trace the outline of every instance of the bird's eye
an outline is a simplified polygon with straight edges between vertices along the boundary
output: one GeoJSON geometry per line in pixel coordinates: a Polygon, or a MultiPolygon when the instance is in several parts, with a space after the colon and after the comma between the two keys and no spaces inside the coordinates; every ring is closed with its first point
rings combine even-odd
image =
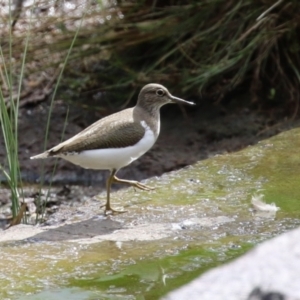
{"type": "Polygon", "coordinates": [[[158,89],[156,92],[157,95],[159,96],[163,96],[164,95],[164,91],[162,89],[158,89]]]}

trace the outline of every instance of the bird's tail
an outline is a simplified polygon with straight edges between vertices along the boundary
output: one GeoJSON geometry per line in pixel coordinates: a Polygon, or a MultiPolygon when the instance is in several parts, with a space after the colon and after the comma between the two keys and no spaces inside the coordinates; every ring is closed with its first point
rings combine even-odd
{"type": "Polygon", "coordinates": [[[45,152],[44,152],[35,156],[30,157],[30,159],[44,159],[48,157],[49,157],[49,152],[47,151],[45,152]]]}

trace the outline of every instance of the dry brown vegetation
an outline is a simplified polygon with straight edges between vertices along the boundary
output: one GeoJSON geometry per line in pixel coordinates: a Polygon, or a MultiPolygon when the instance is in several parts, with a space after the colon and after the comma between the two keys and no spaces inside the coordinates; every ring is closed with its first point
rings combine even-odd
{"type": "MultiPolygon", "coordinates": [[[[60,70],[61,65],[72,42],[78,26],[80,26],[61,84],[79,94],[85,92],[87,96],[104,90],[109,91],[117,97],[121,94],[124,102],[124,91],[131,90],[127,95],[129,99],[143,84],[151,82],[160,82],[190,96],[208,95],[215,101],[219,101],[229,92],[239,87],[245,87],[251,91],[253,102],[258,101],[255,95],[263,93],[264,99],[285,104],[291,108],[295,115],[298,111],[300,72],[299,42],[300,4],[298,0],[283,1],[265,0],[256,0],[152,1],[54,1],[37,0],[31,4],[19,0],[22,6],[12,6],[11,18],[6,10],[2,10],[2,18],[6,19],[5,26],[1,27],[1,47],[6,65],[12,63],[14,79],[18,77],[18,70],[26,39],[29,33],[29,47],[27,53],[23,93],[21,103],[43,100],[51,92],[60,70]],[[12,60],[8,61],[11,48],[12,60]],[[9,24],[14,25],[11,31],[9,24]]],[[[9,85],[3,77],[3,60],[1,70],[2,91],[8,90],[9,85]]]]}

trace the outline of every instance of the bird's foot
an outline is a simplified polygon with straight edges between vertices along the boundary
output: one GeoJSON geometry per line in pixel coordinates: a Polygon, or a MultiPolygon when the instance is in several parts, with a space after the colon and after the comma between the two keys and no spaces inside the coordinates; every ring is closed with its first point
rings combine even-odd
{"type": "Polygon", "coordinates": [[[133,181],[131,185],[136,188],[143,190],[148,191],[154,190],[156,188],[148,186],[137,181],[134,182],[133,181]]]}
{"type": "Polygon", "coordinates": [[[113,209],[109,206],[107,206],[106,204],[99,207],[101,208],[105,207],[104,212],[104,214],[105,216],[110,215],[114,215],[121,214],[127,212],[126,210],[122,211],[117,210],[113,209]]]}
{"type": "Polygon", "coordinates": [[[119,179],[118,177],[114,176],[113,178],[113,182],[116,183],[123,184],[127,184],[139,189],[148,191],[153,190],[154,190],[154,188],[146,185],[142,183],[137,181],[129,180],[119,179]]]}

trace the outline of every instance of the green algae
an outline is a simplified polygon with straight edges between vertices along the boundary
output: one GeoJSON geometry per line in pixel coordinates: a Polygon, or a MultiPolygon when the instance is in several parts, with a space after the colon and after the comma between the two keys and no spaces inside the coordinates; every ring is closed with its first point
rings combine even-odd
{"type": "Polygon", "coordinates": [[[114,192],[115,205],[125,205],[130,212],[111,218],[124,226],[130,224],[131,228],[143,224],[168,224],[166,236],[159,239],[118,241],[113,239],[92,244],[82,244],[73,240],[64,240],[48,242],[34,242],[29,239],[20,242],[2,243],[0,249],[1,256],[0,297],[10,299],[157,299],[169,291],[189,281],[211,268],[222,264],[240,255],[258,243],[300,225],[300,168],[300,129],[294,129],[235,153],[217,156],[181,170],[148,180],[147,184],[156,186],[156,190],[148,193],[131,189],[114,192]],[[251,204],[251,199],[256,195],[263,195],[263,200],[267,203],[275,203],[281,210],[270,216],[262,216],[256,212],[251,204]]]}

